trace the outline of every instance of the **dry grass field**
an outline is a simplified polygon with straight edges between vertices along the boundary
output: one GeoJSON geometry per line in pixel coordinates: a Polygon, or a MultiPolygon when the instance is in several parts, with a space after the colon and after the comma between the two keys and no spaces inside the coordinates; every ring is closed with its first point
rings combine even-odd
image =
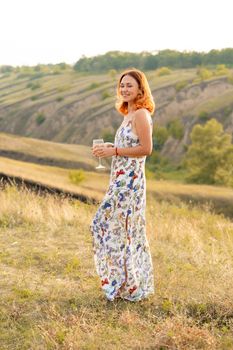
{"type": "MultiPolygon", "coordinates": [[[[27,180],[31,180],[49,186],[54,186],[60,189],[83,195],[89,198],[93,198],[100,201],[108,187],[110,170],[109,163],[105,163],[106,167],[106,172],[88,171],[83,171],[85,177],[83,181],[78,184],[72,183],[69,177],[70,171],[75,170],[62,168],[55,166],[49,166],[0,157],[0,172],[13,176],[20,177],[27,180]]],[[[222,214],[233,219],[233,189],[219,186],[187,184],[182,183],[182,180],[154,180],[148,172],[147,189],[150,194],[154,196],[158,201],[165,200],[172,203],[178,203],[181,201],[192,204],[203,204],[207,203],[218,214],[222,214]]],[[[85,150],[89,157],[88,161],[92,164],[93,168],[97,165],[97,160],[92,157],[90,150],[85,150]]],[[[63,159],[69,161],[71,157],[67,157],[63,159]]]]}
{"type": "Polygon", "coordinates": [[[173,350],[214,349],[229,350],[233,348],[233,222],[221,215],[214,215],[207,205],[200,206],[162,201],[158,202],[151,191],[147,191],[147,209],[146,213],[147,231],[154,266],[155,294],[147,300],[136,303],[119,300],[110,302],[105,299],[100,286],[100,282],[95,270],[92,252],[92,239],[88,225],[98,206],[51,195],[38,196],[29,190],[19,190],[15,187],[6,187],[0,194],[0,264],[1,268],[0,283],[1,296],[0,307],[0,350],[86,349],[144,349],[173,350]]]}

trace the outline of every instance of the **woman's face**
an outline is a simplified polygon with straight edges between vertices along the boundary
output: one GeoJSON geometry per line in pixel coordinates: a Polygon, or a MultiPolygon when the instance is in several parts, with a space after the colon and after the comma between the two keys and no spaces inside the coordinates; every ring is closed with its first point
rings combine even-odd
{"type": "Polygon", "coordinates": [[[129,75],[125,75],[122,79],[121,81],[119,90],[124,102],[130,102],[134,101],[137,96],[139,92],[139,88],[138,83],[134,78],[129,75]]]}

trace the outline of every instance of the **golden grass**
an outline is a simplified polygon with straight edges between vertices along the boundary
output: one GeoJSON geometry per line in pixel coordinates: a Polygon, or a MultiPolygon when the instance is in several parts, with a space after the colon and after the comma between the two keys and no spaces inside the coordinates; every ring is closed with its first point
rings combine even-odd
{"type": "Polygon", "coordinates": [[[26,180],[31,180],[37,183],[40,183],[51,187],[55,187],[64,190],[87,196],[87,197],[94,198],[98,200],[102,198],[103,194],[106,189],[106,184],[109,180],[109,175],[105,173],[97,173],[85,171],[85,181],[81,182],[80,185],[74,185],[71,181],[69,177],[69,173],[72,169],[67,169],[51,166],[47,166],[36,164],[18,161],[6,158],[0,157],[0,162],[1,172],[9,176],[13,176],[20,177],[26,180]],[[99,185],[97,187],[95,182],[98,181],[99,185]]]}
{"type": "Polygon", "coordinates": [[[191,184],[187,184],[181,183],[177,184],[177,182],[173,181],[160,180],[156,181],[152,180],[147,180],[147,185],[151,191],[156,191],[160,193],[183,194],[190,194],[190,198],[193,194],[203,198],[224,198],[233,201],[233,188],[220,186],[207,185],[191,184]]]}
{"type": "Polygon", "coordinates": [[[95,161],[92,155],[91,150],[91,144],[90,147],[82,145],[60,143],[32,138],[9,134],[0,132],[0,150],[9,151],[19,152],[28,155],[45,158],[51,158],[55,160],[60,160],[80,162],[86,163],[88,165],[94,165],[95,161]]]}
{"type": "MultiPolygon", "coordinates": [[[[85,180],[78,185],[73,184],[69,178],[69,173],[71,169],[67,169],[51,166],[47,166],[0,157],[0,164],[1,172],[11,176],[21,177],[27,180],[31,180],[45,185],[59,188],[63,190],[81,194],[97,200],[101,200],[108,186],[110,173],[109,163],[106,163],[107,168],[105,172],[89,171],[84,171],[85,176],[85,180]]],[[[157,200],[161,200],[165,199],[174,202],[178,203],[182,200],[191,203],[207,203],[215,212],[225,214],[233,219],[233,189],[228,187],[206,185],[184,184],[179,181],[155,180],[147,179],[147,189],[157,200]]],[[[90,155],[90,150],[85,146],[78,146],[66,145],[58,144],[56,156],[60,155],[60,159],[70,160],[74,160],[74,153],[81,154],[83,148],[87,155],[85,159],[90,162],[93,166],[97,165],[97,160],[90,155]]],[[[48,142],[48,149],[45,145],[43,140],[41,150],[41,157],[49,155],[49,148],[52,143],[48,142]]],[[[35,140],[35,147],[29,140],[29,144],[35,155],[37,148],[39,152],[40,141],[35,140]]],[[[21,145],[21,149],[26,153],[26,146],[21,145]]],[[[77,160],[81,159],[77,155],[77,160]]],[[[16,136],[16,141],[19,139],[16,136]]]]}
{"type": "Polygon", "coordinates": [[[13,187],[8,187],[0,193],[0,231],[1,299],[0,336],[1,350],[44,349],[161,349],[192,350],[196,349],[221,350],[233,349],[233,222],[219,216],[211,214],[207,207],[189,207],[183,203],[176,205],[163,201],[159,203],[148,192],[146,217],[147,231],[154,266],[155,288],[155,295],[144,301],[135,303],[119,300],[108,302],[103,295],[95,269],[92,252],[92,239],[89,229],[89,224],[97,208],[97,205],[90,205],[50,195],[39,197],[29,191],[22,192],[13,187]]]}

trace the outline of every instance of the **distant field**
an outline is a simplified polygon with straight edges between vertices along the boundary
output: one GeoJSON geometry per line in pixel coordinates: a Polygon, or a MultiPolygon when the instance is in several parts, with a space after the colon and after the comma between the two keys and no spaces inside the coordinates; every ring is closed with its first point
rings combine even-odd
{"type": "Polygon", "coordinates": [[[107,183],[108,176],[106,173],[102,174],[86,171],[85,174],[86,178],[84,182],[79,185],[73,185],[69,179],[69,169],[66,169],[53,166],[46,166],[24,162],[14,160],[0,157],[0,166],[1,172],[11,176],[19,176],[25,179],[32,180],[36,182],[44,184],[48,186],[55,187],[66,190],[67,191],[74,192],[90,197],[94,197],[97,199],[101,198],[107,183]]]}
{"type": "Polygon", "coordinates": [[[95,161],[92,155],[91,151],[91,147],[80,145],[60,143],[57,143],[49,141],[25,137],[9,134],[4,133],[0,133],[0,153],[2,151],[13,152],[30,156],[33,156],[37,158],[42,158],[53,159],[55,162],[59,160],[81,163],[84,165],[86,164],[94,167],[95,161]]]}
{"type": "MultiPolygon", "coordinates": [[[[101,200],[108,187],[109,181],[110,171],[109,169],[103,173],[95,171],[85,171],[85,180],[78,185],[72,184],[69,178],[69,169],[66,169],[53,166],[47,166],[18,161],[11,159],[0,157],[0,172],[13,176],[17,176],[44,184],[48,186],[56,187],[68,191],[78,193],[97,200],[101,200]]],[[[152,180],[148,177],[147,182],[147,190],[148,196],[154,196],[158,201],[167,200],[176,203],[184,201],[191,205],[199,203],[203,204],[205,203],[212,207],[215,212],[233,218],[233,189],[229,188],[204,185],[183,184],[179,181],[166,180],[152,180]]]]}
{"type": "MultiPolygon", "coordinates": [[[[57,75],[46,74],[44,75],[38,75],[37,80],[32,78],[37,74],[28,74],[28,76],[21,76],[13,73],[9,76],[0,80],[0,86],[3,90],[2,103],[4,99],[4,105],[22,101],[34,95],[39,97],[41,102],[46,102],[50,99],[54,99],[60,95],[74,97],[77,99],[77,93],[82,94],[84,97],[94,91],[96,92],[105,88],[115,88],[116,84],[115,80],[107,74],[91,74],[85,75],[77,73],[71,70],[71,71],[65,71],[57,75]],[[40,81],[41,86],[40,86],[32,92],[27,86],[27,82],[35,82],[40,81]],[[91,89],[91,84],[96,84],[96,88],[94,85],[91,89]]],[[[170,74],[166,76],[158,76],[155,70],[146,72],[152,90],[155,88],[164,86],[164,84],[171,84],[184,79],[193,79],[196,75],[196,69],[181,70],[175,70],[170,74]]]]}

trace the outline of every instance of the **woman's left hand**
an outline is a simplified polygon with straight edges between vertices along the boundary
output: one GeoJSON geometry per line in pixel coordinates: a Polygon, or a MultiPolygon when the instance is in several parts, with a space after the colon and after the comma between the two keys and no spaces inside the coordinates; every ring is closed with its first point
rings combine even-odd
{"type": "Polygon", "coordinates": [[[103,158],[106,157],[110,157],[114,155],[115,155],[115,148],[113,147],[109,147],[108,145],[104,145],[100,144],[101,145],[96,145],[92,147],[92,152],[94,156],[103,158]]]}

